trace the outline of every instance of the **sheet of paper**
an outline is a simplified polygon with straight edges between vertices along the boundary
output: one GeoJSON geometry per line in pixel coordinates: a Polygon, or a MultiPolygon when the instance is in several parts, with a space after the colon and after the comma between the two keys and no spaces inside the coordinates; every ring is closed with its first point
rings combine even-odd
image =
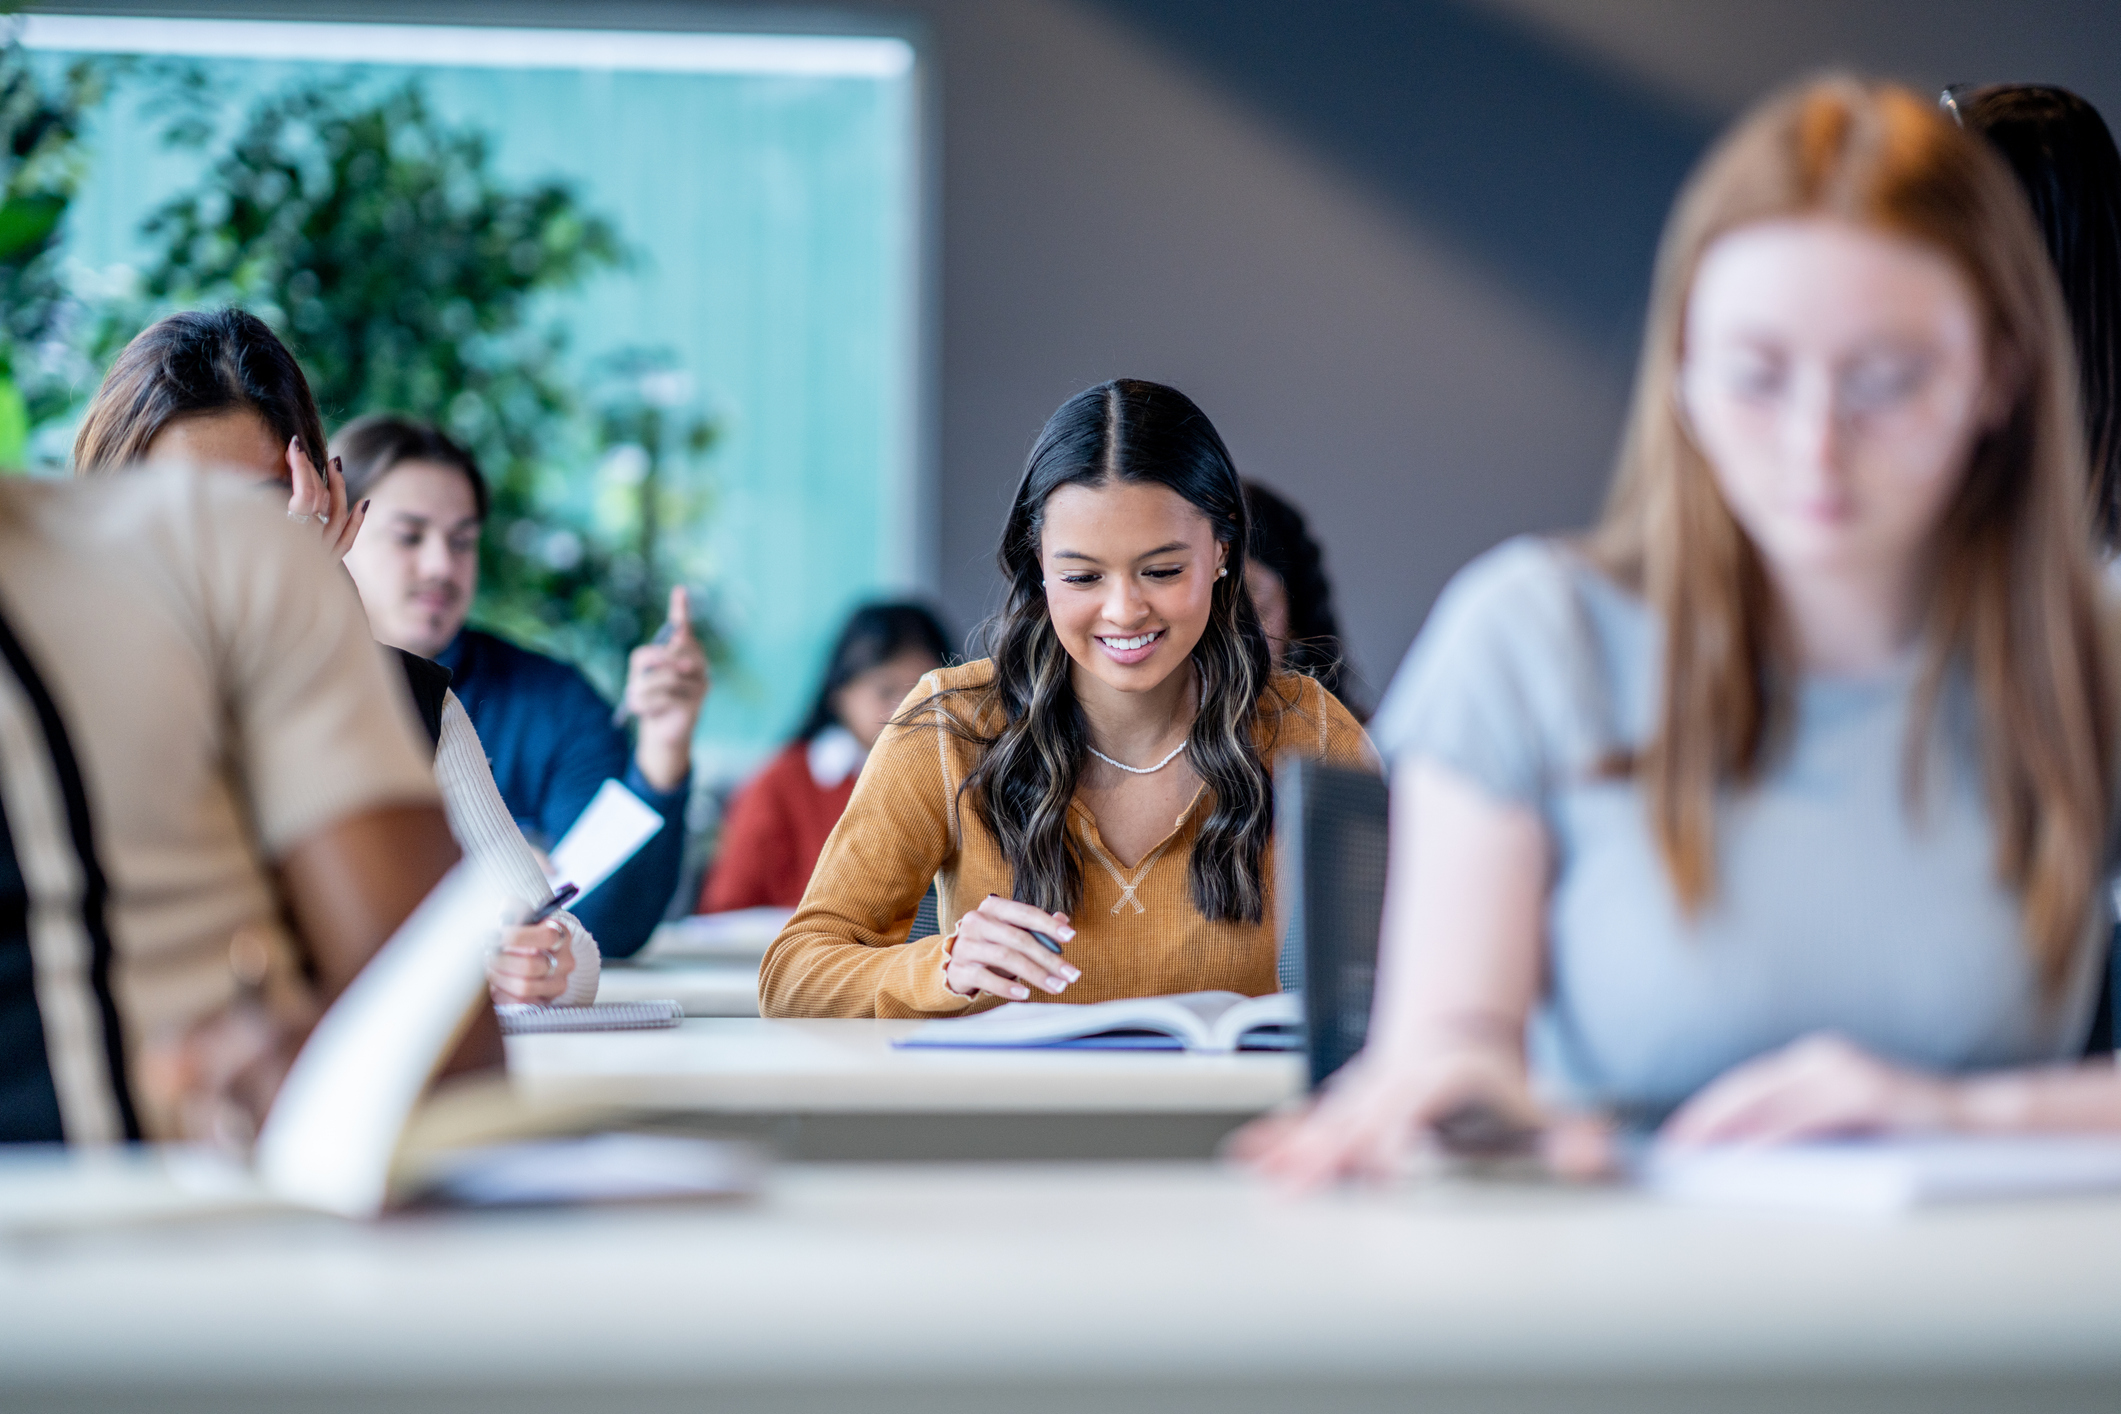
{"type": "Polygon", "coordinates": [[[2009,1136],[1933,1136],[1808,1142],[1766,1147],[1722,1146],[1699,1150],[1652,1148],[1641,1167],[1645,1184],[1663,1196],[1693,1202],[1851,1213],[1890,1213],[1926,1204],[2121,1190],[2121,1136],[2060,1134],[2009,1136]]]}
{"type": "Polygon", "coordinates": [[[391,1163],[408,1116],[470,1011],[486,994],[486,956],[498,938],[507,898],[479,871],[461,862],[444,878],[327,1010],[297,1056],[266,1119],[254,1153],[258,1176],[270,1192],[292,1202],[348,1216],[374,1216],[385,1203],[391,1163]]]}
{"type": "Polygon", "coordinates": [[[586,897],[637,852],[664,824],[663,816],[616,780],[607,779],[571,828],[551,852],[556,884],[571,882],[580,890],[575,903],[586,897]]]}

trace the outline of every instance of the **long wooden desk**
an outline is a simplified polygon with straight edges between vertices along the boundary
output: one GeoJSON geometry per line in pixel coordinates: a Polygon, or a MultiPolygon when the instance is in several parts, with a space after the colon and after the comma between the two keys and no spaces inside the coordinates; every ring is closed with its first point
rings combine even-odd
{"type": "Polygon", "coordinates": [[[0,1241],[0,1403],[81,1413],[147,1407],[174,1414],[410,1409],[516,1414],[566,1410],[869,1411],[1249,1414],[1265,1410],[1568,1411],[1850,1412],[2113,1411],[2121,1398],[2121,1200],[1946,1209],[1888,1222],[1833,1221],[1668,1207],[1627,1193],[1452,1187],[1286,1201],[1239,1176],[1203,1165],[843,1166],[781,1168],[760,1200],[736,1205],[533,1214],[422,1214],[365,1226],[291,1217],[0,1241]]]}
{"type": "Polygon", "coordinates": [[[1149,1052],[898,1050],[889,1044],[919,1023],[882,1021],[779,1021],[725,1018],[689,1020],[672,1030],[523,1036],[508,1041],[511,1076],[531,1104],[610,1107],[769,1140],[785,1155],[821,1159],[1204,1158],[1235,1125],[1301,1092],[1302,1058],[1273,1052],[1212,1056],[1149,1052]]]}

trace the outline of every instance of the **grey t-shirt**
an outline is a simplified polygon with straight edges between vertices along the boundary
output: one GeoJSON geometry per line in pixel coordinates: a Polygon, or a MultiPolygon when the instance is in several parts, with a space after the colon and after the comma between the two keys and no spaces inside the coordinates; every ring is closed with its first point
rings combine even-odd
{"type": "Polygon", "coordinates": [[[1947,1072],[2062,1059],[2079,1053],[2087,1035],[2111,906],[2102,890],[2075,971],[2059,998],[2046,1002],[2023,937],[2017,897],[1997,880],[1969,690],[1948,685],[1926,755],[1919,804],[1909,804],[1904,740],[1917,665],[1874,679],[1809,677],[1799,686],[1791,735],[1755,787],[1726,791],[1719,804],[1715,896],[1692,918],[1678,905],[1635,783],[1596,771],[1611,750],[1641,747],[1654,725],[1661,633],[1648,608],[1559,542],[1521,537],[1479,557],[1448,585],[1370,726],[1388,758],[1425,757],[1541,815],[1555,858],[1547,910],[1548,988],[1530,1039],[1538,1077],[1578,1100],[1655,1111],[1675,1104],[1732,1066],[1815,1031],[1835,1031],[1883,1056],[1947,1072]]]}

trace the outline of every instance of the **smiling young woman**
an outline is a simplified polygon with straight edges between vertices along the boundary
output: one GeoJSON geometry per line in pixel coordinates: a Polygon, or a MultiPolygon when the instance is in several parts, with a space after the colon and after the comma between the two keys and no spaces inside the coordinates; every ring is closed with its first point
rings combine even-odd
{"type": "Polygon", "coordinates": [[[1184,394],[1154,383],[1120,379],[1077,394],[1050,419],[1028,459],[998,552],[1010,603],[986,629],[992,657],[928,675],[875,748],[799,908],[761,966],[760,1003],[765,1015],[942,1016],[1012,1000],[1096,1001],[1206,989],[1276,990],[1270,851],[1273,755],[1286,750],[1374,766],[1361,726],[1312,679],[1273,671],[1267,642],[1244,590],[1245,502],[1236,470],[1214,426],[1184,394]],[[911,940],[909,923],[932,878],[938,887],[942,934],[911,940]],[[1064,945],[1056,956],[1034,934],[1064,945]]]}

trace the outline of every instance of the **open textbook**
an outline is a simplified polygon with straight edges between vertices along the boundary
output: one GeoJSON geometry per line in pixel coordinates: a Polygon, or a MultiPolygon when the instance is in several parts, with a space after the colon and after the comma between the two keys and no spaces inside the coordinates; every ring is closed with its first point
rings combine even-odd
{"type": "Polygon", "coordinates": [[[1662,1196],[1698,1203],[1849,1213],[1890,1213],[1933,1204],[2121,1190],[2121,1135],[1941,1136],[1836,1140],[1760,1147],[1731,1145],[1696,1149],[1655,1146],[1642,1157],[1638,1172],[1646,1187],[1662,1196]]]}
{"type": "Polygon", "coordinates": [[[1254,998],[1225,990],[1082,1004],[1013,1002],[973,1016],[930,1021],[892,1044],[907,1048],[1003,1048],[1070,1047],[1088,1049],[1156,1049],[1222,1053],[1243,1049],[1288,1050],[1301,1049],[1301,996],[1281,992],[1254,998]]]}

